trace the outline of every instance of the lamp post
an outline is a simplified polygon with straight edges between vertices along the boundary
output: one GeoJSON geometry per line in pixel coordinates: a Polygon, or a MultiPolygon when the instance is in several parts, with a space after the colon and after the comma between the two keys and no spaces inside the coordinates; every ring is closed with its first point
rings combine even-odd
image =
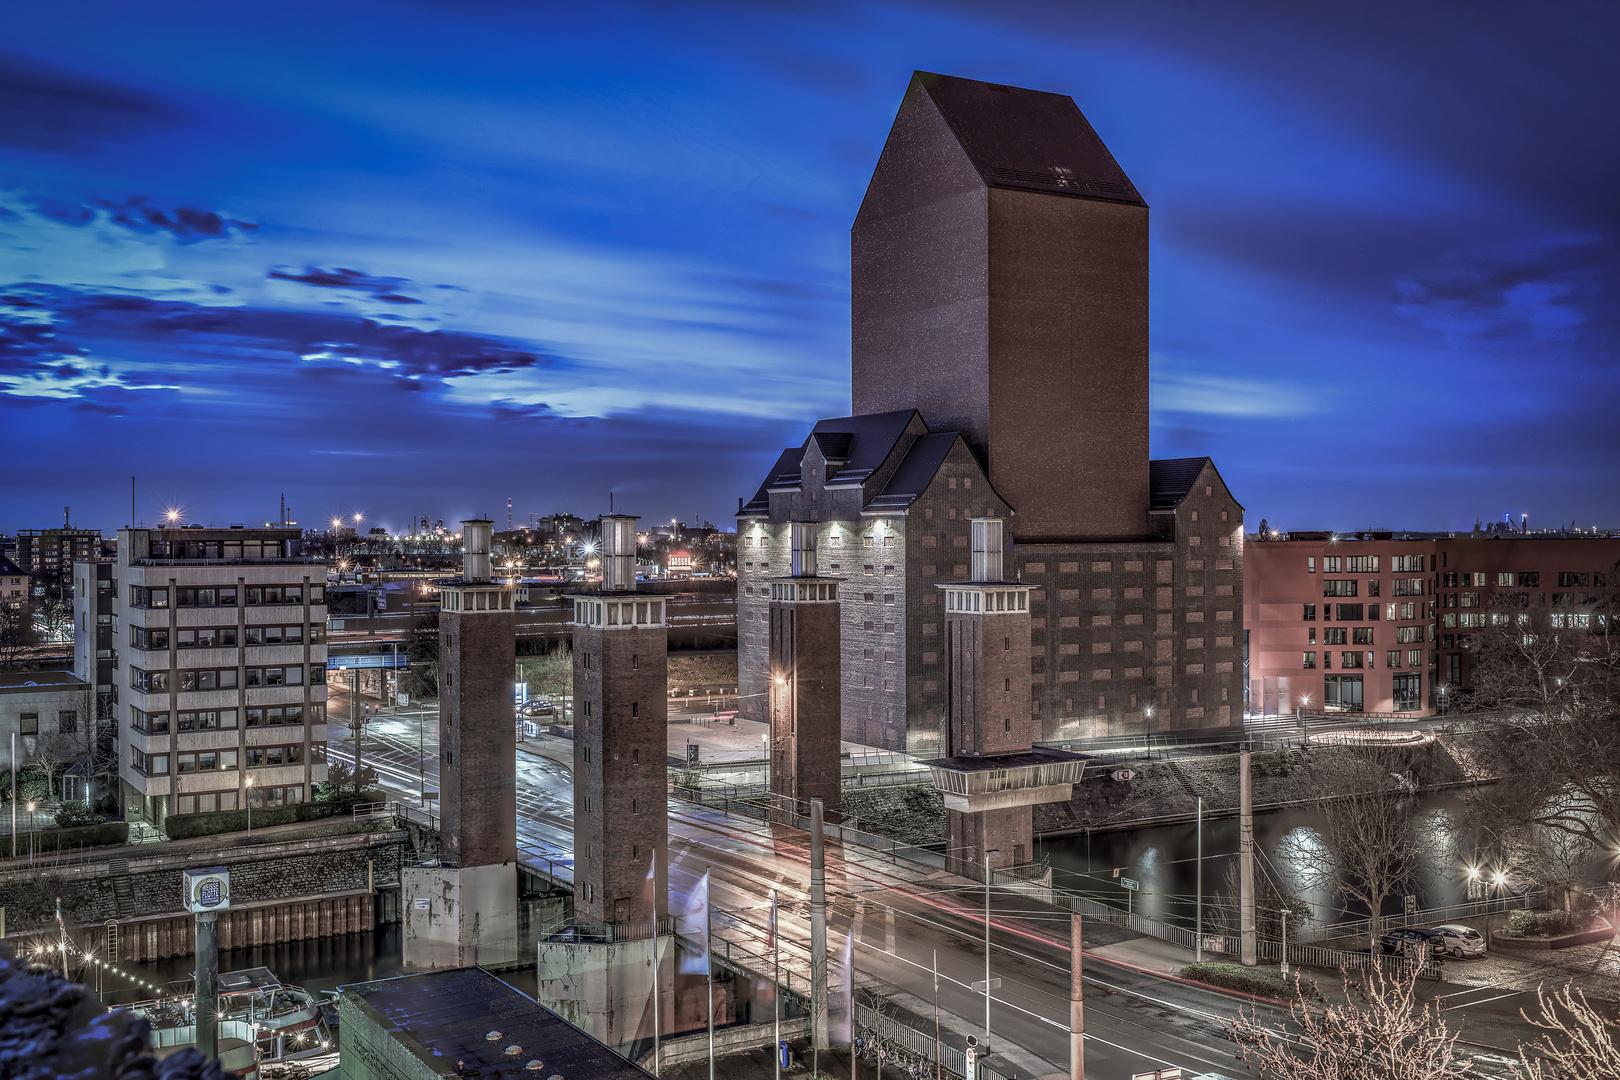
{"type": "Polygon", "coordinates": [[[252,802],[251,791],[254,779],[251,774],[246,777],[245,784],[246,790],[245,794],[246,798],[247,828],[247,842],[251,843],[251,818],[252,802]]]}
{"type": "Polygon", "coordinates": [[[32,866],[34,859],[34,838],[35,824],[33,815],[37,805],[36,801],[31,800],[26,804],[29,815],[30,833],[29,851],[30,857],[30,865],[32,866]]]}

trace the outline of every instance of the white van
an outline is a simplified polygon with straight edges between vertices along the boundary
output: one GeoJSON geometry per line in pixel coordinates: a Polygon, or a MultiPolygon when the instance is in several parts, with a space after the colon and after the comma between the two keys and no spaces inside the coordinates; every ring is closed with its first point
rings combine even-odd
{"type": "Polygon", "coordinates": [[[1440,950],[1456,958],[1483,955],[1487,950],[1486,938],[1478,930],[1459,924],[1442,924],[1432,928],[1435,933],[1441,935],[1440,950]]]}

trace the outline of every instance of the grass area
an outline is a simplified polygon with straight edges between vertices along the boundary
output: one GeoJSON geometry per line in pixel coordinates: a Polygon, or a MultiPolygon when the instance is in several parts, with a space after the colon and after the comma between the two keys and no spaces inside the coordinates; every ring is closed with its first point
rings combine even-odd
{"type": "Polygon", "coordinates": [[[1291,1002],[1300,994],[1308,1000],[1321,1000],[1321,996],[1314,982],[1303,979],[1295,973],[1285,978],[1278,971],[1267,968],[1250,968],[1235,964],[1214,962],[1207,962],[1185,966],[1180,971],[1181,977],[1213,986],[1291,1002]]]}
{"type": "Polygon", "coordinates": [[[943,797],[937,789],[918,785],[878,788],[844,787],[842,793],[842,812],[845,823],[912,844],[928,844],[943,841],[946,833],[943,797]]]}

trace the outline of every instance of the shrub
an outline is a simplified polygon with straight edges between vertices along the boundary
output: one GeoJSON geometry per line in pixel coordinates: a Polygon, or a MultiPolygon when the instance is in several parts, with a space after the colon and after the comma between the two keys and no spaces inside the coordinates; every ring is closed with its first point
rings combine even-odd
{"type": "MultiPolygon", "coordinates": [[[[78,827],[40,831],[32,834],[33,850],[38,853],[68,850],[80,847],[106,846],[127,843],[128,825],[122,822],[103,823],[78,827]]],[[[24,853],[29,842],[28,834],[19,832],[17,839],[19,854],[24,853]]]]}
{"type": "Polygon", "coordinates": [[[1181,968],[1180,975],[1184,978],[1214,986],[1287,1001],[1293,1001],[1297,993],[1310,1000],[1320,1000],[1321,996],[1314,982],[1303,979],[1296,974],[1285,977],[1277,971],[1264,968],[1250,968],[1235,964],[1215,962],[1204,962],[1181,968]]]}
{"type": "Polygon", "coordinates": [[[1577,915],[1561,910],[1514,910],[1509,913],[1508,935],[1516,937],[1527,936],[1556,936],[1578,932],[1588,927],[1592,921],[1592,913],[1588,912],[1577,915]]]}
{"type": "MultiPolygon", "coordinates": [[[[252,812],[252,823],[256,829],[349,814],[357,803],[385,801],[383,793],[369,790],[358,797],[352,795],[331,801],[302,803],[274,808],[255,808],[252,812]]],[[[164,822],[164,831],[170,840],[247,830],[248,812],[244,809],[168,816],[164,822]]]]}
{"type": "Polygon", "coordinates": [[[69,801],[61,804],[55,815],[55,822],[60,829],[67,829],[102,824],[106,819],[101,815],[94,813],[86,803],[69,801]]]}

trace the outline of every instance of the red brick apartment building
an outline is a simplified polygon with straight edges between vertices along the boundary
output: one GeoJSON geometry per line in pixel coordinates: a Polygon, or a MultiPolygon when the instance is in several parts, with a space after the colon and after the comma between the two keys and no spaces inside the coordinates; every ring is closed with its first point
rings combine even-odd
{"type": "Polygon", "coordinates": [[[1578,626],[1592,619],[1598,596],[1620,558],[1620,537],[1571,534],[1474,533],[1424,534],[1295,532],[1276,538],[1252,537],[1245,547],[1243,596],[1250,714],[1272,714],[1297,710],[1425,716],[1444,709],[1455,689],[1468,689],[1474,639],[1490,625],[1537,609],[1578,626]]]}

